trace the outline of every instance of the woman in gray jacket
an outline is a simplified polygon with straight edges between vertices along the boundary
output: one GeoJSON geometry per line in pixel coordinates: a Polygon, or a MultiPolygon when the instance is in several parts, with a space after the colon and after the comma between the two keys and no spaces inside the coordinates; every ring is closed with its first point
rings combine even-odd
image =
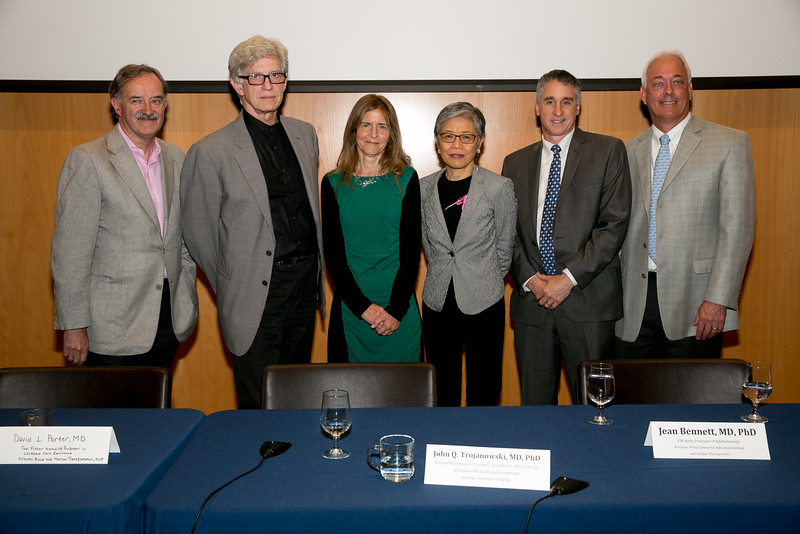
{"type": "Polygon", "coordinates": [[[461,402],[462,352],[466,355],[467,405],[497,405],[501,391],[504,330],[505,326],[504,279],[511,262],[514,244],[517,205],[512,181],[474,164],[485,137],[485,119],[480,110],[467,102],[457,102],[446,106],[439,114],[434,127],[435,142],[445,168],[421,180],[422,236],[428,267],[423,292],[423,330],[427,361],[436,367],[438,406],[459,406],[461,402]]]}

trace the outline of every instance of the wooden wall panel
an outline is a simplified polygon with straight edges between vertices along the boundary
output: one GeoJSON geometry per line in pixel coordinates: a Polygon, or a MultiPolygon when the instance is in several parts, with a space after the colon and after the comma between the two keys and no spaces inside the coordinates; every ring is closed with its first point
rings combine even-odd
{"type": "MultiPolygon", "coordinates": [[[[1,93],[0,102],[0,176],[4,193],[0,198],[0,244],[5,275],[0,283],[0,366],[61,365],[60,339],[52,329],[52,281],[48,267],[58,172],[70,147],[105,134],[112,125],[107,96],[100,94],[27,94],[1,93]]],[[[800,160],[800,89],[695,91],[695,109],[697,116],[744,130],[750,134],[756,168],[757,212],[756,241],[742,293],[742,329],[726,337],[723,356],[766,360],[774,364],[775,402],[800,402],[800,385],[792,378],[800,373],[794,329],[798,314],[795,309],[800,296],[792,268],[800,262],[800,243],[791,237],[800,227],[800,215],[795,208],[800,196],[796,175],[800,160]]],[[[387,95],[398,110],[405,147],[421,177],[439,168],[431,134],[436,113],[447,103],[466,99],[482,109],[487,119],[487,138],[479,164],[499,173],[505,155],[540,138],[534,116],[534,93],[394,93],[387,95]]],[[[201,306],[198,328],[182,349],[175,369],[173,406],[199,408],[207,413],[235,407],[230,356],[223,350],[213,297],[202,275],[197,283],[201,306]]],[[[199,138],[231,121],[238,112],[231,96],[226,94],[171,94],[163,138],[185,150],[199,138]]],[[[340,147],[343,125],[354,102],[362,95],[350,93],[288,94],[283,113],[316,124],[320,143],[320,177],[334,165],[340,147]]],[[[649,125],[640,107],[638,91],[584,92],[579,127],[628,140],[649,125]]],[[[513,330],[508,325],[506,335],[502,405],[519,404],[519,393],[513,347],[513,330]]],[[[318,316],[313,361],[325,361],[325,326],[318,316]]],[[[424,260],[417,288],[420,293],[425,269],[424,260]]],[[[563,387],[560,402],[570,402],[563,387]]]]}

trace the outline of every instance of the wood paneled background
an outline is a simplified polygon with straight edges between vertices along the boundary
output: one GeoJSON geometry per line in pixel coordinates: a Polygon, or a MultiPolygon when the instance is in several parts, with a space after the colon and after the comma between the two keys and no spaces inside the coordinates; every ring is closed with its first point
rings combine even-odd
{"type": "MultiPolygon", "coordinates": [[[[50,239],[53,231],[57,176],[69,148],[107,133],[112,125],[108,96],[101,94],[0,93],[0,210],[0,247],[4,276],[0,282],[0,367],[62,365],[60,334],[53,331],[53,299],[49,260],[50,239]]],[[[794,270],[800,263],[800,209],[800,185],[797,178],[800,167],[800,89],[745,89],[737,90],[695,90],[694,112],[700,117],[749,132],[756,169],[756,236],[741,299],[741,330],[726,335],[723,357],[764,360],[772,363],[775,387],[771,402],[800,402],[800,359],[796,358],[799,288],[794,270]]],[[[468,100],[482,109],[487,119],[487,138],[479,164],[498,173],[506,154],[541,138],[534,115],[534,93],[391,93],[387,95],[397,108],[405,147],[421,177],[438,169],[431,128],[441,107],[456,100],[468,100]]],[[[200,300],[200,316],[197,331],[182,346],[174,373],[173,406],[201,409],[207,413],[236,407],[229,354],[223,350],[212,293],[201,275],[197,283],[200,300]]],[[[185,150],[196,140],[231,121],[239,113],[232,98],[225,94],[170,94],[163,138],[185,150]]],[[[288,93],[282,113],[314,123],[320,140],[320,177],[333,166],[340,147],[343,125],[354,102],[362,95],[351,93],[288,93]]],[[[584,92],[579,127],[629,140],[649,125],[640,107],[638,91],[584,92]]],[[[509,325],[506,332],[502,405],[519,404],[519,392],[513,348],[513,331],[509,325]]],[[[326,328],[318,316],[313,362],[325,362],[326,328]]],[[[424,269],[423,261],[417,289],[421,292],[424,269]]],[[[561,403],[570,402],[562,386],[561,403]]]]}

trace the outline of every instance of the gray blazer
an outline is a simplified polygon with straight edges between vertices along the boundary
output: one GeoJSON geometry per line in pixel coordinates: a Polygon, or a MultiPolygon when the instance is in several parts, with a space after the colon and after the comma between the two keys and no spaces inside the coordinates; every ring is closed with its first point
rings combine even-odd
{"type": "Polygon", "coordinates": [[[513,186],[510,180],[477,166],[474,169],[467,200],[463,210],[454,241],[450,238],[441,206],[437,185],[440,179],[444,179],[444,169],[424,178],[420,182],[422,214],[422,230],[423,242],[428,265],[423,291],[423,302],[434,311],[441,311],[452,277],[457,304],[463,313],[473,315],[483,311],[503,298],[505,293],[503,279],[509,268],[513,253],[517,207],[513,186]]]}
{"type": "Polygon", "coordinates": [[[154,205],[140,170],[129,147],[116,126],[107,135],[72,149],[66,159],[58,181],[58,195],[51,251],[51,268],[54,281],[55,305],[55,330],[66,330],[87,327],[90,351],[110,355],[144,354],[152,347],[158,324],[165,267],[169,282],[173,328],[176,336],[181,342],[188,337],[196,325],[198,305],[195,287],[195,266],[181,240],[179,177],[184,155],[180,149],[160,140],[164,211],[164,234],[162,238],[154,205]]]}
{"type": "MultiPolygon", "coordinates": [[[[219,321],[225,344],[234,355],[242,355],[249,349],[256,335],[268,294],[276,243],[273,229],[267,185],[251,138],[241,113],[233,122],[195,143],[188,151],[181,176],[181,192],[184,238],[189,251],[207,277],[216,295],[219,321]]],[[[323,284],[322,241],[320,226],[318,172],[318,142],[314,126],[299,120],[281,116],[280,120],[288,136],[301,168],[316,227],[319,251],[317,280],[318,298],[321,311],[325,309],[323,284]]]]}
{"type": "MultiPolygon", "coordinates": [[[[554,248],[557,272],[568,267],[578,284],[560,306],[573,322],[595,322],[620,319],[622,312],[621,278],[618,254],[627,231],[631,200],[630,177],[624,144],[619,139],[575,129],[563,173],[553,226],[554,248]]],[[[502,174],[512,179],[519,202],[516,245],[511,270],[516,286],[510,305],[511,318],[521,323],[537,326],[541,325],[548,310],[538,305],[533,294],[524,290],[525,281],[543,268],[536,235],[539,180],[548,178],[539,176],[543,143],[539,141],[507,156],[504,162],[502,174]]]]}
{"type": "MultiPolygon", "coordinates": [[[[672,159],[657,205],[657,235],[658,265],[658,301],[665,333],[669,339],[676,340],[695,335],[696,329],[692,323],[703,300],[726,306],[725,331],[738,329],[738,304],[743,277],[753,243],[755,214],[754,169],[747,133],[711,123],[691,116],[672,159]]],[[[648,255],[647,249],[651,184],[651,143],[652,129],[648,129],[626,143],[632,176],[633,200],[629,233],[621,252],[624,295],[624,318],[616,323],[616,335],[626,341],[635,341],[643,319],[647,290],[648,255]]]]}

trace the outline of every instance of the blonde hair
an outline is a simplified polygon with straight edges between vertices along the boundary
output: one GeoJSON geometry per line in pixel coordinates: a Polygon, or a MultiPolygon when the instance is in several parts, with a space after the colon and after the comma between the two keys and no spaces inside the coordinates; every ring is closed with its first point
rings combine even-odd
{"type": "Polygon", "coordinates": [[[278,58],[283,72],[288,74],[288,52],[286,48],[280,41],[273,39],[268,39],[260,35],[256,35],[240,43],[234,48],[229,57],[228,66],[230,79],[241,82],[237,77],[243,74],[245,69],[260,59],[267,57],[274,57],[278,58]]]}

